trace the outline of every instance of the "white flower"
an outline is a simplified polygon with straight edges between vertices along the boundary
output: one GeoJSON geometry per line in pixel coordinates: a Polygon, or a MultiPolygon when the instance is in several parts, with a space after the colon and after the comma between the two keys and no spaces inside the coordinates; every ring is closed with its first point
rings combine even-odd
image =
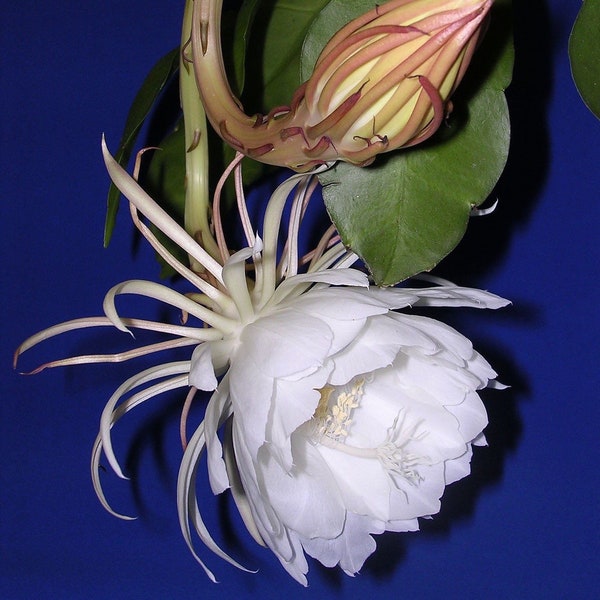
{"type": "MultiPolygon", "coordinates": [[[[212,489],[218,494],[231,485],[216,432],[220,420],[233,414],[230,444],[241,485],[235,492],[249,508],[245,514],[250,529],[256,531],[293,577],[306,586],[306,552],[327,566],[340,565],[347,574],[355,574],[375,548],[372,532],[418,530],[417,518],[437,513],[445,486],[469,474],[472,444],[484,444],[483,430],[487,423],[486,412],[477,392],[495,378],[495,373],[464,336],[436,320],[391,311],[409,305],[461,305],[497,307],[505,302],[484,292],[446,285],[437,288],[384,290],[362,287],[348,279],[345,287],[314,287],[271,308],[245,327],[230,358],[230,368],[208,406],[204,425],[212,489]]],[[[210,354],[203,353],[192,359],[192,371],[206,367],[210,354]]]]}
{"type": "Polygon", "coordinates": [[[507,302],[489,293],[436,280],[433,287],[382,289],[370,287],[366,273],[351,267],[357,257],[344,248],[331,227],[313,251],[301,258],[298,254],[298,231],[314,185],[312,175],[294,175],[277,189],[268,204],[261,238],[253,232],[242,197],[238,206],[248,245],[231,256],[218,225],[216,234],[220,256],[212,257],[169,217],[114,160],[102,146],[110,176],[130,202],[133,221],[155,250],[196,289],[184,295],[162,284],[133,280],[113,286],[104,300],[105,316],[66,322],[34,335],[21,345],[15,356],[55,335],[83,327],[112,325],[125,332],[138,327],[172,335],[168,340],[118,354],[81,356],[55,361],[36,369],[87,362],[115,362],[178,347],[194,347],[189,360],[165,363],[135,374],[120,386],[106,404],[92,456],[92,478],[100,501],[111,513],[127,519],[110,508],[102,489],[98,471],[102,450],[115,473],[124,478],[111,444],[111,428],[131,409],[165,391],[178,388],[190,388],[181,420],[185,431],[186,411],[197,389],[212,392],[204,418],[185,447],[178,480],[177,501],[181,527],[187,545],[212,580],[214,576],[194,550],[191,526],[209,549],[239,568],[244,568],[217,546],[204,524],[195,491],[197,464],[206,449],[211,488],[216,495],[230,488],[248,530],[258,542],[270,547],[290,574],[306,586],[307,553],[328,566],[339,564],[346,573],[355,574],[376,547],[371,534],[418,529],[417,518],[437,513],[445,486],[468,474],[473,444],[485,443],[482,432],[488,420],[477,391],[494,381],[495,373],[466,338],[442,323],[422,316],[395,312],[410,306],[465,306],[496,309],[507,302]],[[140,294],[180,308],[186,323],[162,323],[119,316],[114,300],[121,294],[140,294]],[[181,247],[204,271],[194,272],[170,255],[139,217],[138,210],[181,247]],[[284,252],[277,252],[284,206],[295,187],[284,252]]]}

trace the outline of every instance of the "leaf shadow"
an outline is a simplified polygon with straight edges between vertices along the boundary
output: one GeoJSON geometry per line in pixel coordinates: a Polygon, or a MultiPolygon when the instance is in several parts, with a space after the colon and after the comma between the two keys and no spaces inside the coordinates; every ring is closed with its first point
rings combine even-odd
{"type": "Polygon", "coordinates": [[[526,3],[516,2],[513,8],[515,63],[512,82],[506,92],[510,112],[511,126],[511,139],[507,165],[489,199],[498,199],[499,204],[493,214],[486,217],[472,219],[461,242],[438,266],[437,273],[449,279],[472,284],[499,265],[510,246],[511,238],[530,218],[549,173],[550,158],[549,147],[548,106],[553,83],[552,78],[553,60],[548,60],[552,55],[551,38],[548,34],[552,29],[546,0],[532,0],[526,3]],[[464,281],[465,274],[470,281],[464,281]]]}

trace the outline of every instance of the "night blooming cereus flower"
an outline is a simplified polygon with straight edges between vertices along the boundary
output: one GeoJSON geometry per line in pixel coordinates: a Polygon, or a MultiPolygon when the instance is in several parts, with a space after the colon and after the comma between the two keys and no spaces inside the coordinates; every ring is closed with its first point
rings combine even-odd
{"type": "Polygon", "coordinates": [[[162,284],[138,280],[122,282],[109,291],[104,302],[105,316],[62,323],[27,339],[17,351],[17,356],[32,346],[59,333],[91,326],[113,325],[124,332],[140,327],[171,335],[168,340],[115,355],[81,356],[55,361],[39,368],[86,362],[110,362],[187,346],[191,347],[189,359],[157,365],[132,376],[118,388],[105,406],[92,457],[92,478],[100,501],[113,514],[100,484],[99,467],[102,450],[117,475],[123,475],[111,444],[111,428],[130,410],[161,393],[178,388],[189,388],[182,423],[197,389],[211,392],[204,419],[184,446],[177,486],[178,511],[184,539],[211,579],[215,578],[193,548],[192,526],[206,547],[236,566],[243,568],[217,545],[204,524],[196,493],[196,477],[201,455],[206,451],[209,481],[215,495],[230,489],[246,526],[256,541],[269,547],[292,576],[305,586],[308,567],[305,552],[327,566],[339,565],[348,575],[357,573],[376,545],[371,534],[418,529],[418,518],[438,513],[445,486],[469,474],[472,445],[483,444],[487,415],[477,391],[495,383],[495,373],[464,336],[437,320],[396,311],[410,306],[498,308],[507,302],[488,292],[456,286],[437,279],[432,287],[372,288],[364,271],[352,267],[357,257],[345,248],[331,226],[314,249],[301,257],[297,241],[306,206],[316,186],[314,175],[294,175],[277,189],[268,203],[260,238],[253,230],[239,186],[238,207],[248,246],[231,254],[221,229],[218,191],[214,203],[216,237],[221,257],[213,258],[167,215],[114,160],[103,145],[105,160],[113,181],[129,200],[134,223],[156,250],[194,288],[184,295],[162,284]],[[114,302],[119,294],[139,294],[181,309],[187,322],[172,324],[121,317],[114,302]],[[201,276],[174,259],[139,216],[140,212],[206,269],[201,276]],[[278,250],[283,210],[292,192],[291,213],[282,252],[278,250]]]}
{"type": "Polygon", "coordinates": [[[231,92],[224,70],[219,32],[222,0],[196,0],[192,40],[194,69],[207,114],[217,132],[237,150],[265,163],[287,166],[299,171],[306,171],[320,163],[338,160],[364,165],[372,161],[377,154],[422,142],[436,131],[444,117],[444,104],[460,82],[469,64],[493,0],[393,0],[374,7],[371,11],[347,24],[327,44],[318,59],[311,77],[296,91],[289,107],[277,107],[266,116],[247,117],[231,92]]]}

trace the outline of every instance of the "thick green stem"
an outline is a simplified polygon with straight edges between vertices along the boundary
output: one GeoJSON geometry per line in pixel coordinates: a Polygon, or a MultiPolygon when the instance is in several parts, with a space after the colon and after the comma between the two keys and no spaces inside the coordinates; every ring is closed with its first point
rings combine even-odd
{"type": "MultiPolygon", "coordinates": [[[[184,117],[186,157],[185,230],[203,246],[210,255],[218,259],[220,255],[218,248],[210,229],[210,200],[208,180],[208,148],[206,115],[200,97],[191,63],[191,50],[190,46],[193,0],[186,0],[181,39],[180,74],[180,99],[184,117]]],[[[203,267],[190,257],[192,269],[203,271],[203,267]]]]}

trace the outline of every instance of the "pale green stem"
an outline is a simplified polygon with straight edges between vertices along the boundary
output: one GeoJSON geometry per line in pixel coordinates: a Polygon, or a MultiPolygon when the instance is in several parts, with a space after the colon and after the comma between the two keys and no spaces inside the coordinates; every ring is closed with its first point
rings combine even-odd
{"type": "MultiPolygon", "coordinates": [[[[208,159],[207,122],[205,112],[200,97],[191,63],[191,50],[190,46],[193,0],[187,0],[184,13],[181,42],[180,65],[180,99],[184,117],[184,125],[186,156],[186,178],[184,222],[186,231],[214,258],[219,259],[220,255],[217,245],[211,232],[209,219],[210,209],[210,201],[208,181],[208,159]]],[[[204,267],[190,256],[191,268],[195,271],[204,271],[204,267]]]]}

